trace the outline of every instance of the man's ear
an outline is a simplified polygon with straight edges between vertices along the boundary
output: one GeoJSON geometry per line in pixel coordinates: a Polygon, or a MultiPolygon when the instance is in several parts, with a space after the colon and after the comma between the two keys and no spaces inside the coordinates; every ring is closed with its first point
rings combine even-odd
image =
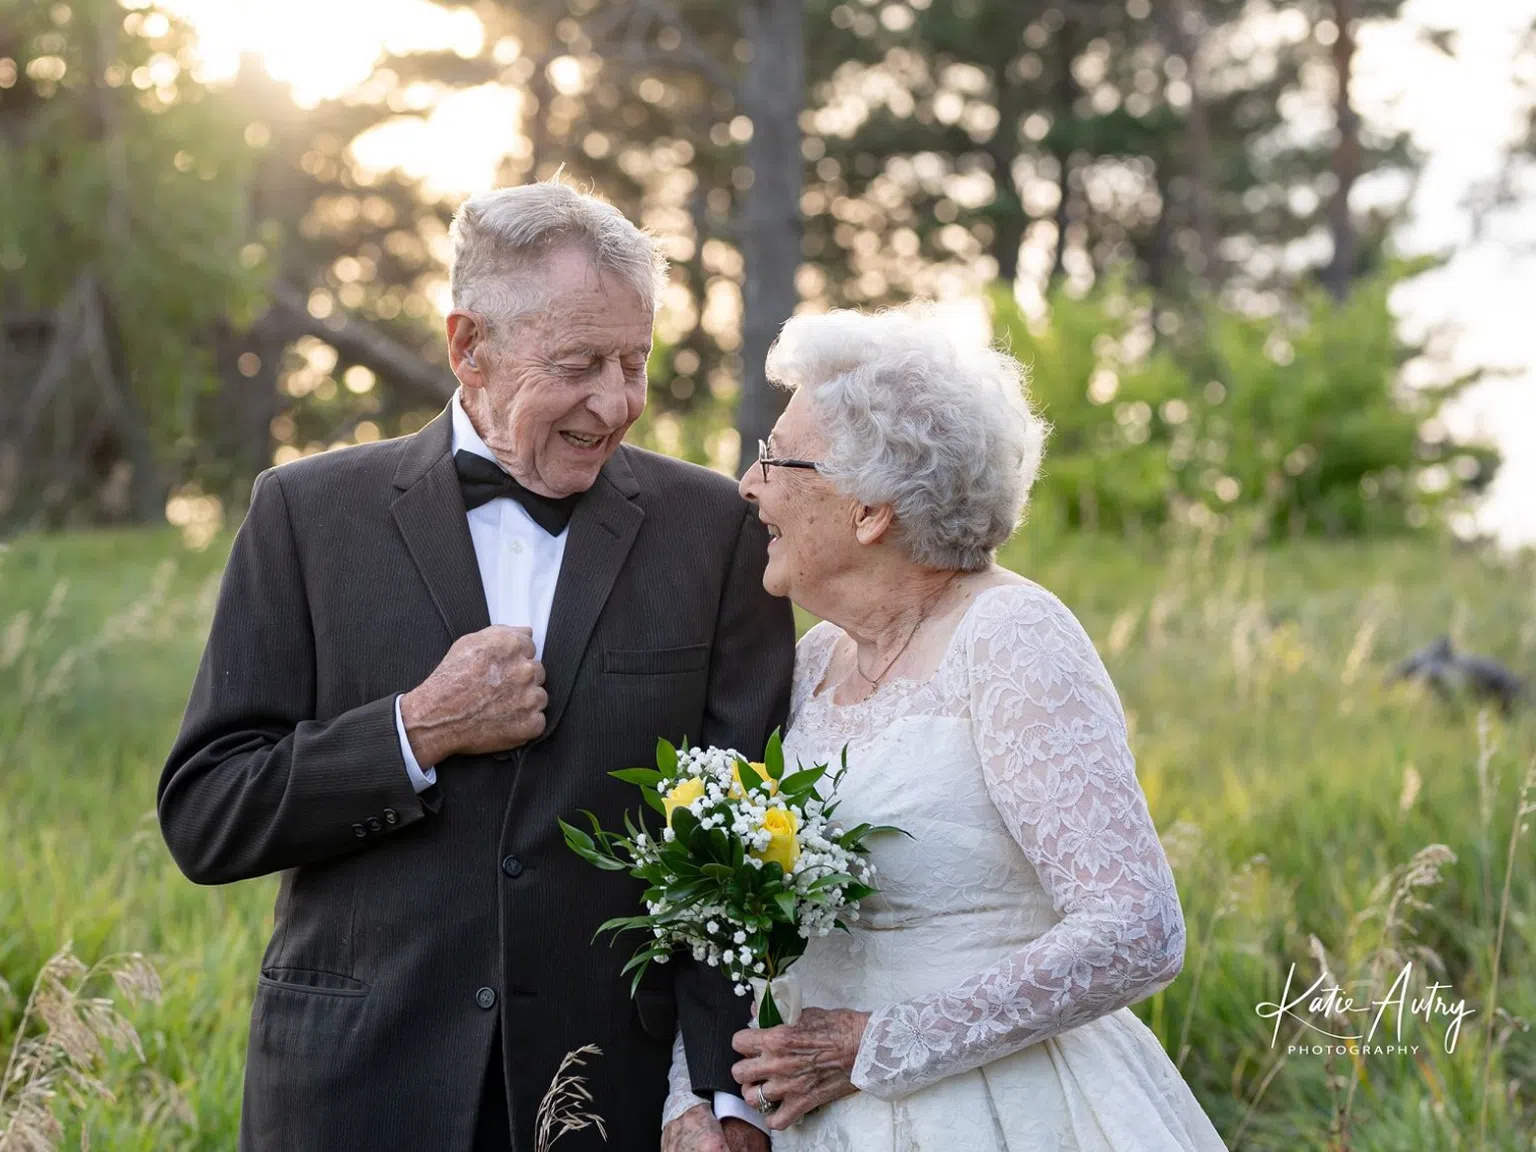
{"type": "Polygon", "coordinates": [[[484,347],[488,330],[481,316],[472,312],[456,309],[449,313],[446,320],[446,334],[451,367],[460,383],[471,388],[485,387],[487,381],[484,360],[484,347]]]}
{"type": "Polygon", "coordinates": [[[856,537],[861,544],[870,545],[879,542],[889,531],[894,521],[894,510],[891,504],[883,504],[875,506],[857,505],[853,512],[853,525],[856,537]]]}

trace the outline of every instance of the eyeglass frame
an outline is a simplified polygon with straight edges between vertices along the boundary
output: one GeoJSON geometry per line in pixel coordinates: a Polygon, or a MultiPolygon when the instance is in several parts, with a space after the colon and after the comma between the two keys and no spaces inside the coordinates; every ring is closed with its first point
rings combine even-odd
{"type": "Polygon", "coordinates": [[[790,458],[777,458],[769,456],[769,446],[767,441],[759,439],[759,454],[755,464],[761,467],[764,482],[768,482],[769,476],[768,467],[777,467],[820,470],[824,462],[790,458]]]}

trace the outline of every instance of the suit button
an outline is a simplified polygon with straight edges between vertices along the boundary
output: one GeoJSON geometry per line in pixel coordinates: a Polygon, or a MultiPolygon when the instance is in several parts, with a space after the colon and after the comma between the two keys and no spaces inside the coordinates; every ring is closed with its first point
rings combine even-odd
{"type": "Polygon", "coordinates": [[[392,825],[398,823],[398,815],[395,809],[387,808],[382,812],[385,822],[392,825]]]}
{"type": "Polygon", "coordinates": [[[367,835],[367,830],[362,823],[355,823],[352,827],[355,837],[362,838],[367,835]]]}
{"type": "Polygon", "coordinates": [[[524,869],[523,865],[515,855],[506,855],[501,862],[501,868],[505,875],[510,878],[515,878],[521,875],[524,869]]]}
{"type": "Polygon", "coordinates": [[[481,987],[476,993],[475,999],[478,1006],[483,1009],[488,1010],[495,1006],[497,998],[496,992],[491,987],[481,987]]]}

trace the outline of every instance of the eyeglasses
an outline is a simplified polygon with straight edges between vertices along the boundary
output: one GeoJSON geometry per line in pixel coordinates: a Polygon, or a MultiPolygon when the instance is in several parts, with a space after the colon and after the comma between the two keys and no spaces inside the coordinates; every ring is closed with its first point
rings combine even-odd
{"type": "Polygon", "coordinates": [[[756,462],[761,468],[764,481],[769,479],[769,467],[778,467],[819,470],[823,462],[789,458],[777,458],[770,455],[770,446],[766,441],[758,440],[759,455],[756,462]]]}

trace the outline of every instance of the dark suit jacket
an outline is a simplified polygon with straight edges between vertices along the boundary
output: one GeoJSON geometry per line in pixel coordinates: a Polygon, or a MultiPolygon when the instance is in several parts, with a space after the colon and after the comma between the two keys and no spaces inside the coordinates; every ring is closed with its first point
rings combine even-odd
{"type": "Polygon", "coordinates": [[[534,1114],[564,1053],[591,1042],[604,1048],[589,1070],[596,1106],[612,1134],[606,1147],[585,1133],[562,1140],[561,1148],[656,1149],[674,1026],[681,1019],[696,1090],[731,1089],[729,1037],[747,1013],[714,971],[679,962],[654,969],[633,1001],[621,968],[639,940],[592,940],[604,919],[638,912],[641,887],[624,875],[597,871],[567,850],[556,822],[588,808],[609,828],[639,806],[637,792],[606,773],[653,762],[656,737],[734,747],[754,757],[785,716],[793,655],[791,608],[761,589],[766,533],[725,477],[626,445],[609,461],[571,520],[543,653],[549,698],[546,734],[516,751],[447,759],[426,794],[413,792],[399,750],[392,700],[430,675],[454,639],[490,623],[451,455],[447,411],[415,436],[318,455],[263,473],[232,549],[206,651],[158,792],[160,824],[175,861],[194,882],[216,884],[282,871],[274,931],[256,984],[240,1142],[250,1152],[469,1149],[493,1030],[501,1021],[514,1146],[532,1152],[534,1114]]]}

